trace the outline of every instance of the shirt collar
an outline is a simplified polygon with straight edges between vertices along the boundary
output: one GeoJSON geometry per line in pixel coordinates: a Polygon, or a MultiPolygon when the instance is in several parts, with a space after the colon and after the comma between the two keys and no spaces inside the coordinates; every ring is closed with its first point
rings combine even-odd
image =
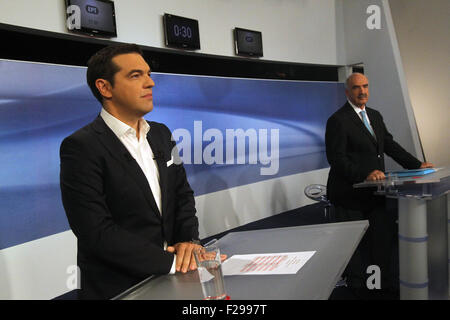
{"type": "Polygon", "coordinates": [[[363,108],[360,108],[354,105],[351,101],[347,99],[347,100],[350,105],[358,115],[360,115],[358,114],[362,111],[365,111],[365,106],[366,108],[365,104],[363,108]]]}
{"type": "Polygon", "coordinates": [[[140,121],[140,127],[139,125],[141,132],[142,135],[142,132],[145,137],[148,133],[150,129],[150,125],[148,123],[145,119],[142,118],[138,121],[140,121]]]}
{"type": "MultiPolygon", "coordinates": [[[[136,133],[134,129],[128,125],[116,118],[103,108],[101,109],[100,115],[107,125],[114,133],[116,136],[121,137],[127,134],[128,132],[134,134],[136,137],[136,133]]],[[[149,124],[143,118],[139,119],[140,137],[143,133],[145,137],[150,129],[149,124]]]]}

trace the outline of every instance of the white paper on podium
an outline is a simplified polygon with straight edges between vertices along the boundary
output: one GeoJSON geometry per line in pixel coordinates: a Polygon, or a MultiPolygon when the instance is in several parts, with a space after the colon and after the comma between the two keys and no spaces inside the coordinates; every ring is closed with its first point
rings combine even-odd
{"type": "Polygon", "coordinates": [[[314,254],[317,251],[307,251],[305,252],[271,253],[259,254],[234,255],[222,263],[222,271],[224,276],[237,275],[259,275],[282,274],[296,274],[314,254]]]}

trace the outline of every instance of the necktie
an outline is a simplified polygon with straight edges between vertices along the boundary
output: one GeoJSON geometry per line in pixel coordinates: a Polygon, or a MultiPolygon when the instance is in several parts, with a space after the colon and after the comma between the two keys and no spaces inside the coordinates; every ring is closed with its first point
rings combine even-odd
{"type": "Polygon", "coordinates": [[[374,138],[376,137],[372,128],[369,123],[366,112],[364,109],[363,111],[361,111],[363,121],[366,127],[374,138]]]}

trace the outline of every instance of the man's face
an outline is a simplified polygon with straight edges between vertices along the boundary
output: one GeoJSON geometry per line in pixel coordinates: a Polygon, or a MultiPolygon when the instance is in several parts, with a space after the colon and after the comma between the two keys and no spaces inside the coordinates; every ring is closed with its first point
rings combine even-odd
{"type": "Polygon", "coordinates": [[[356,74],[350,78],[348,84],[347,83],[348,88],[346,90],[346,95],[351,102],[356,106],[360,108],[366,104],[368,100],[369,96],[369,92],[368,79],[364,75],[360,74],[356,74]]]}
{"type": "Polygon", "coordinates": [[[111,89],[111,102],[118,111],[133,117],[141,117],[153,110],[153,103],[152,88],[155,84],[150,75],[150,68],[141,55],[133,53],[119,55],[113,58],[112,62],[118,66],[119,70],[114,76],[114,85],[111,89]]]}

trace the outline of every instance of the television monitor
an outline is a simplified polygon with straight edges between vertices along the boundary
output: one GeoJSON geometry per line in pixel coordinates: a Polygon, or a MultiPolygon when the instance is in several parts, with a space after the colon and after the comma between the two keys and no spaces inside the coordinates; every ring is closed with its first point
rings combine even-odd
{"type": "Polygon", "coordinates": [[[65,0],[66,6],[67,27],[69,31],[93,36],[112,37],[117,37],[114,2],[109,0],[65,0]]]}
{"type": "Polygon", "coordinates": [[[163,17],[165,40],[166,46],[193,50],[200,49],[200,45],[199,26],[198,21],[193,19],[173,15],[165,13],[163,17]]]}
{"type": "Polygon", "coordinates": [[[240,28],[235,28],[234,31],[235,46],[236,54],[245,56],[262,57],[263,55],[262,37],[262,33],[258,31],[249,30],[240,28]]]}

